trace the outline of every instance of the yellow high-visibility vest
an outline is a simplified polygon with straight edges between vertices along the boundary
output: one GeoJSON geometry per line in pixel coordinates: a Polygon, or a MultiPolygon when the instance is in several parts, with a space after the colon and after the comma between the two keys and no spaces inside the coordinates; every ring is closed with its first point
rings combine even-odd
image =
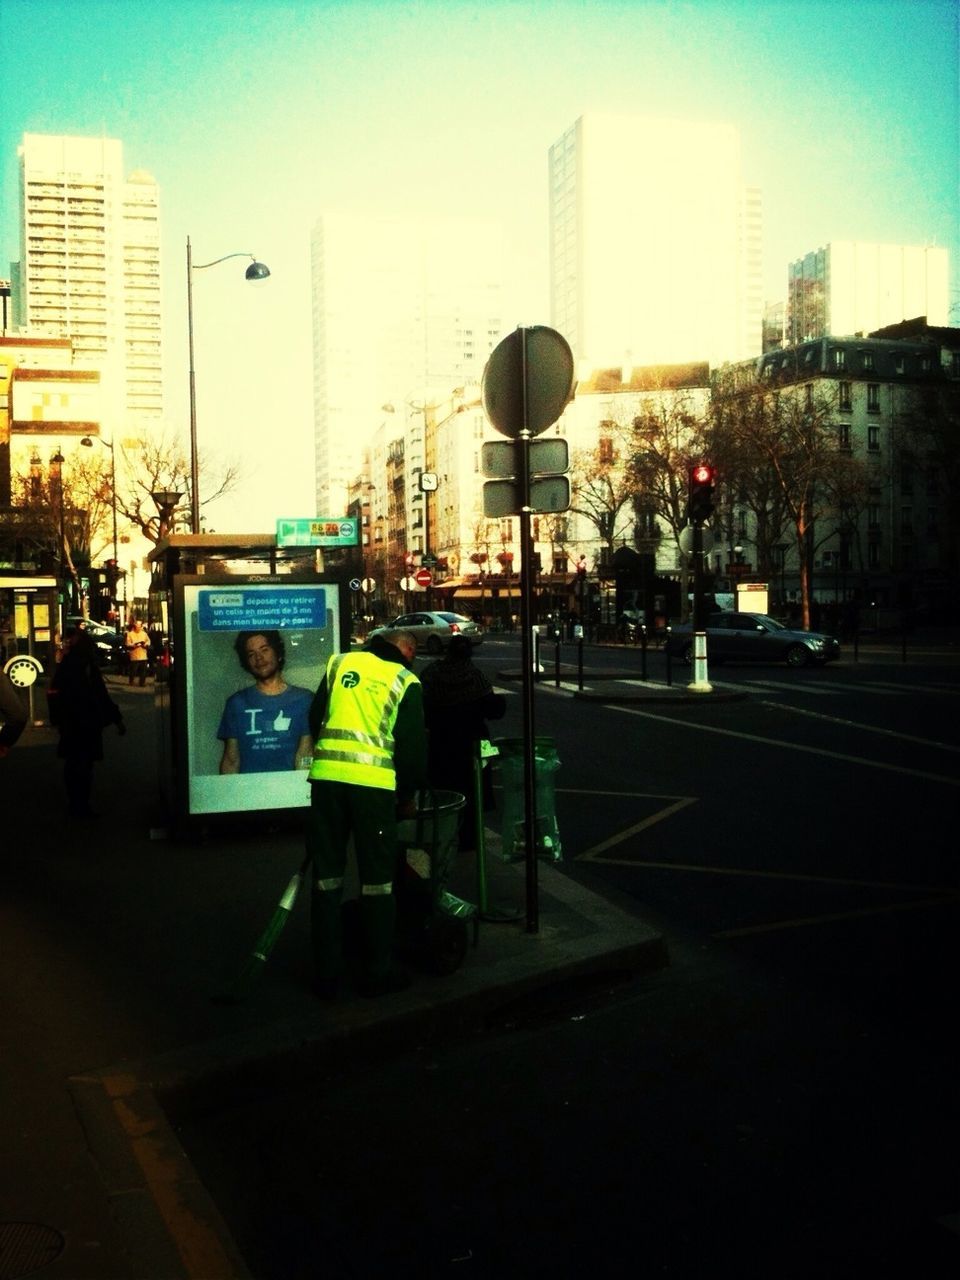
{"type": "Polygon", "coordinates": [[[393,732],[402,698],[411,684],[419,682],[415,674],[398,664],[381,659],[371,652],[361,651],[330,656],[326,670],[327,702],[325,721],[315,744],[309,778],[315,781],[325,780],[389,790],[395,790],[396,778],[393,756],[394,739],[393,732]]]}

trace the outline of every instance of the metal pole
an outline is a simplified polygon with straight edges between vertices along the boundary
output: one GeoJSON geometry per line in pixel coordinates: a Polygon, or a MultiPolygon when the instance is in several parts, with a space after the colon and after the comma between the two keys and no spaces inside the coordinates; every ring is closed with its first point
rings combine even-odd
{"type": "Polygon", "coordinates": [[[523,401],[523,427],[517,440],[518,479],[521,501],[520,524],[521,564],[520,587],[523,681],[523,722],[524,756],[526,912],[526,928],[528,933],[537,933],[539,927],[535,747],[534,683],[532,677],[532,612],[531,583],[532,551],[530,496],[530,431],[528,425],[527,386],[527,331],[521,328],[521,374],[523,401]]]}
{"type": "MultiPolygon", "coordinates": [[[[114,571],[115,576],[114,591],[118,585],[120,568],[118,557],[117,505],[115,451],[113,440],[109,444],[111,455],[112,521],[112,532],[114,571]]],[[[115,606],[119,603],[114,597],[115,633],[119,635],[120,631],[120,624],[119,609],[115,606]]]]}
{"type": "Polygon", "coordinates": [[[192,251],[189,235],[186,242],[187,295],[188,323],[189,369],[190,453],[191,483],[191,532],[197,535],[200,531],[200,512],[195,384],[192,276],[192,251]]]}

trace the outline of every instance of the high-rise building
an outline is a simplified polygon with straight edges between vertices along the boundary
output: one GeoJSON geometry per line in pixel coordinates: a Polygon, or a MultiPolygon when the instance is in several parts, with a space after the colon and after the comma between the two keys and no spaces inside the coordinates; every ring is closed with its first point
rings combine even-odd
{"type": "MultiPolygon", "coordinates": [[[[312,277],[316,495],[318,515],[345,512],[350,484],[359,466],[360,451],[382,419],[384,404],[401,414],[421,411],[444,393],[479,380],[490,352],[501,337],[502,246],[500,229],[490,224],[464,220],[424,222],[326,213],[319,218],[312,233],[312,277]]],[[[407,459],[409,466],[422,465],[422,456],[407,459]]]]}
{"type": "Polygon", "coordinates": [[[883,326],[918,317],[926,317],[928,325],[947,326],[949,305],[948,256],[947,248],[835,241],[791,263],[788,269],[787,340],[792,344],[826,336],[848,336],[868,333],[883,326]]]}
{"type": "Polygon", "coordinates": [[[617,365],[626,367],[703,358],[713,363],[760,355],[762,319],[762,210],[759,190],[742,185],[739,134],[729,125],[585,114],[549,150],[551,322],[568,340],[577,360],[594,367],[617,365]]]}
{"type": "Polygon", "coordinates": [[[15,314],[18,324],[31,335],[71,339],[76,367],[101,370],[104,424],[113,432],[134,435],[159,421],[162,411],[160,246],[158,187],[152,176],[141,170],[124,177],[122,143],[116,139],[26,134],[19,149],[21,259],[13,276],[17,293],[15,314]]]}

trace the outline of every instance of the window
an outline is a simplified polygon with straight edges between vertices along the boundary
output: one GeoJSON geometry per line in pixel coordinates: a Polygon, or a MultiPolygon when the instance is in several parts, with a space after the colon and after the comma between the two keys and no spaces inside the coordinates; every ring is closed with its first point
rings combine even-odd
{"type": "Polygon", "coordinates": [[[867,445],[868,451],[879,451],[880,447],[879,427],[871,424],[868,428],[867,445]]]}
{"type": "Polygon", "coordinates": [[[850,424],[846,422],[842,422],[837,425],[838,437],[838,445],[841,450],[849,451],[851,447],[850,440],[850,424]]]}
{"type": "Polygon", "coordinates": [[[599,441],[598,450],[598,458],[601,465],[608,465],[614,463],[614,453],[613,442],[610,437],[601,437],[599,441]]]}
{"type": "Polygon", "coordinates": [[[867,412],[876,413],[880,412],[880,388],[879,384],[868,384],[867,389],[867,412]]]}
{"type": "Polygon", "coordinates": [[[871,541],[868,545],[868,567],[874,569],[880,567],[880,544],[876,541],[871,541]]]}
{"type": "Polygon", "coordinates": [[[566,556],[558,556],[553,559],[553,567],[552,572],[557,575],[563,575],[567,573],[568,569],[568,560],[566,556]]]}
{"type": "Polygon", "coordinates": [[[807,383],[804,388],[805,394],[805,408],[808,410],[812,409],[813,405],[813,387],[812,383],[807,383]]]}
{"type": "Polygon", "coordinates": [[[850,412],[852,408],[852,402],[851,383],[848,381],[841,381],[838,385],[839,407],[841,411],[850,412]]]}
{"type": "Polygon", "coordinates": [[[867,507],[867,519],[868,529],[875,530],[880,527],[880,522],[881,510],[879,502],[871,499],[867,507]]]}
{"type": "Polygon", "coordinates": [[[844,349],[838,349],[833,350],[833,365],[836,370],[844,370],[846,367],[846,353],[844,349]]]}
{"type": "Polygon", "coordinates": [[[905,363],[903,355],[896,355],[894,363],[894,369],[897,374],[904,374],[905,363]]]}
{"type": "Polygon", "coordinates": [[[874,368],[874,357],[872,352],[867,351],[863,353],[863,369],[866,371],[872,371],[874,368]]]}

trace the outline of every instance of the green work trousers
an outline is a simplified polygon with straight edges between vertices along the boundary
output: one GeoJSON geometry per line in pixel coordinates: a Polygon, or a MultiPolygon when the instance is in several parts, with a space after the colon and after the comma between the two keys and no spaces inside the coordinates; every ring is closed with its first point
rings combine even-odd
{"type": "Polygon", "coordinates": [[[342,967],[341,902],[349,835],[354,837],[360,883],[359,909],[364,979],[375,982],[386,976],[391,967],[396,920],[396,910],[393,889],[397,855],[396,801],[394,791],[330,781],[311,783],[311,806],[307,824],[307,850],[312,860],[311,897],[311,933],[316,977],[321,984],[337,980],[342,967]]]}

